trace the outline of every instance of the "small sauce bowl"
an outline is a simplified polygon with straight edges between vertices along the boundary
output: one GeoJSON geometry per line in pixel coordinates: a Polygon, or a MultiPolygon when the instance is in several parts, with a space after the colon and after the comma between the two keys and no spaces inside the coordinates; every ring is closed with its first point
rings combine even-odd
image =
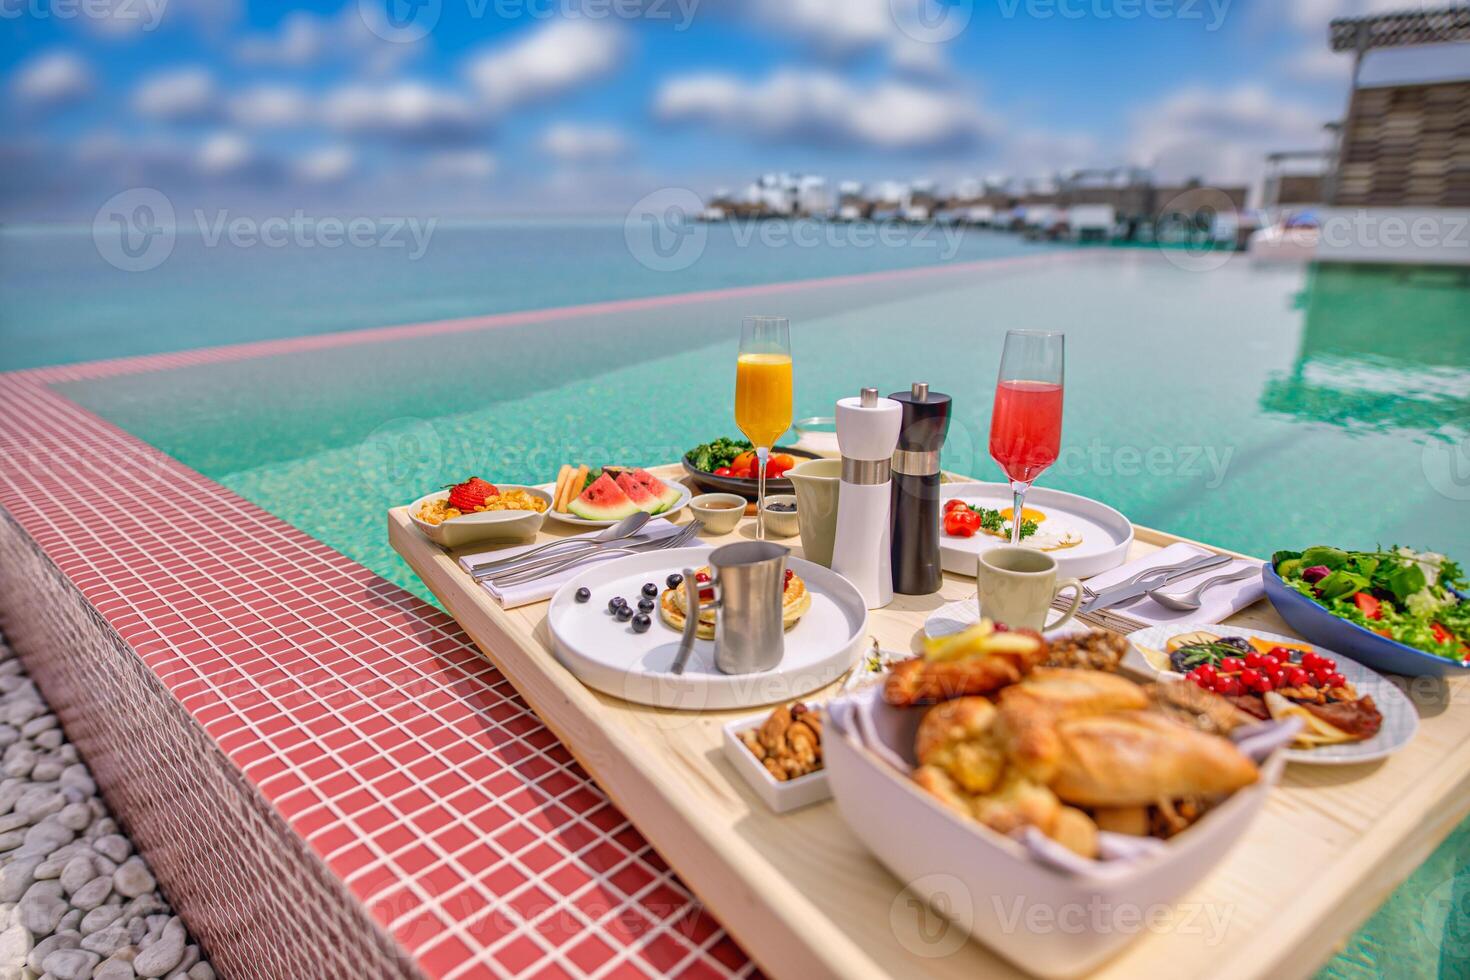
{"type": "Polygon", "coordinates": [[[708,493],[693,497],[689,503],[689,508],[704,525],[703,533],[714,536],[727,534],[733,531],[744,515],[747,501],[740,495],[728,493],[708,493]]]}
{"type": "Polygon", "coordinates": [[[796,535],[799,531],[799,523],[797,507],[797,497],[793,494],[776,494],[766,496],[765,526],[768,537],[787,538],[796,535]],[[790,506],[791,510],[772,510],[771,506],[776,504],[790,506]]]}

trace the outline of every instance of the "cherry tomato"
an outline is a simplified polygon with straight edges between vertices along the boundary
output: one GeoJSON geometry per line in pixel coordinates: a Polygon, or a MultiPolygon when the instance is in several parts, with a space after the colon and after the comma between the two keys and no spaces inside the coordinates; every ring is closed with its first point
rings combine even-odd
{"type": "Polygon", "coordinates": [[[781,477],[796,464],[795,458],[788,454],[782,453],[776,453],[771,455],[767,461],[766,470],[766,475],[768,479],[781,477]]]}
{"type": "Polygon", "coordinates": [[[1270,668],[1264,672],[1271,685],[1271,689],[1275,689],[1284,686],[1285,680],[1285,675],[1283,670],[1279,667],[1270,668]]]}
{"type": "Polygon", "coordinates": [[[959,499],[951,499],[944,505],[943,512],[947,513],[958,508],[963,508],[968,506],[965,502],[959,499]]]}
{"type": "Polygon", "coordinates": [[[973,537],[980,527],[980,516],[973,511],[967,508],[952,510],[944,516],[944,529],[946,533],[952,536],[968,538],[973,537]]]}
{"type": "Polygon", "coordinates": [[[713,470],[713,476],[728,477],[732,475],[732,471],[730,467],[726,466],[724,467],[719,467],[713,470]]]}
{"type": "Polygon", "coordinates": [[[1248,667],[1242,671],[1239,678],[1243,687],[1248,690],[1261,692],[1268,689],[1269,681],[1258,669],[1248,667]]]}
{"type": "Polygon", "coordinates": [[[1269,655],[1276,657],[1280,663],[1286,663],[1290,661],[1291,657],[1291,652],[1288,648],[1281,646],[1275,646],[1268,651],[1269,655]]]}
{"type": "Polygon", "coordinates": [[[731,471],[749,470],[753,473],[757,457],[753,449],[739,453],[730,464],[731,471]]]}
{"type": "Polygon", "coordinates": [[[1240,658],[1230,657],[1225,657],[1220,660],[1218,666],[1219,671],[1227,673],[1238,673],[1245,666],[1243,662],[1240,658]]]}
{"type": "Polygon", "coordinates": [[[1346,686],[1346,679],[1341,673],[1332,673],[1325,678],[1325,686],[1332,688],[1338,688],[1346,686]]]}
{"type": "Polygon", "coordinates": [[[1320,663],[1313,667],[1311,672],[1313,677],[1314,685],[1320,687],[1325,685],[1328,678],[1332,676],[1334,672],[1334,668],[1320,663]]]}
{"type": "Polygon", "coordinates": [[[1315,667],[1321,658],[1314,652],[1309,651],[1302,654],[1300,662],[1301,667],[1310,670],[1315,667]]]}
{"type": "Polygon", "coordinates": [[[1307,670],[1300,667],[1288,667],[1284,672],[1284,677],[1287,684],[1292,687],[1301,687],[1310,685],[1310,676],[1307,670]]]}
{"type": "Polygon", "coordinates": [[[1453,639],[1453,635],[1443,626],[1439,623],[1435,622],[1431,624],[1431,629],[1436,640],[1439,644],[1449,644],[1453,639]]]}
{"type": "Polygon", "coordinates": [[[1359,591],[1353,595],[1353,600],[1365,617],[1371,620],[1381,620],[1381,603],[1377,598],[1366,592],[1359,591]]]}
{"type": "Polygon", "coordinates": [[[1337,668],[1336,661],[1322,656],[1318,661],[1320,666],[1326,667],[1330,671],[1335,671],[1337,668]]]}
{"type": "Polygon", "coordinates": [[[1264,670],[1279,669],[1282,665],[1282,661],[1272,654],[1267,654],[1262,656],[1261,661],[1261,668],[1264,670]]]}
{"type": "Polygon", "coordinates": [[[1265,665],[1263,655],[1256,651],[1253,651],[1246,654],[1244,660],[1245,666],[1249,668],[1258,669],[1265,665]]]}
{"type": "Polygon", "coordinates": [[[1226,696],[1240,696],[1243,692],[1243,686],[1241,682],[1237,677],[1231,676],[1223,676],[1218,679],[1215,688],[1216,693],[1226,696]]]}
{"type": "Polygon", "coordinates": [[[1217,675],[1216,669],[1211,664],[1201,664],[1195,668],[1195,672],[1208,679],[1214,679],[1217,675]]]}

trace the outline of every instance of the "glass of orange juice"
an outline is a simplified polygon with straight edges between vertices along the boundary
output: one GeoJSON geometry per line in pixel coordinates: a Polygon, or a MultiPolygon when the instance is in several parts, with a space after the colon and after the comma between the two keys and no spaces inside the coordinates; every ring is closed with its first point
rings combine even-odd
{"type": "Polygon", "coordinates": [[[757,454],[757,539],[765,538],[764,520],[766,473],[771,450],[793,421],[792,396],[792,362],[790,342],[789,321],[786,317],[763,315],[744,317],[737,365],[735,415],[737,425],[754,446],[757,454]]]}

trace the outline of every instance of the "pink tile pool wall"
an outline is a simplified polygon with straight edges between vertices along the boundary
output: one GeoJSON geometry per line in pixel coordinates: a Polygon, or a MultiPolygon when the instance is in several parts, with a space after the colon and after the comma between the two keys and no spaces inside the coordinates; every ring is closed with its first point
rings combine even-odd
{"type": "Polygon", "coordinates": [[[0,375],[0,562],[0,622],[97,776],[97,781],[216,965],[230,976],[741,976],[754,971],[746,958],[448,616],[59,396],[46,384],[120,370],[146,370],[194,360],[187,356],[0,375]]]}

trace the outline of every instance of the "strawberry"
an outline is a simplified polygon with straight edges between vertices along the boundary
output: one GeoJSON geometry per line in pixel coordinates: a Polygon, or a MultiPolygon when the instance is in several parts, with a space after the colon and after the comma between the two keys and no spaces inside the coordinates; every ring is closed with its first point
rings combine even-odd
{"type": "Polygon", "coordinates": [[[473,513],[477,507],[483,506],[486,499],[498,495],[499,491],[494,485],[478,477],[472,477],[464,482],[452,486],[448,499],[448,504],[463,513],[473,513]]]}

